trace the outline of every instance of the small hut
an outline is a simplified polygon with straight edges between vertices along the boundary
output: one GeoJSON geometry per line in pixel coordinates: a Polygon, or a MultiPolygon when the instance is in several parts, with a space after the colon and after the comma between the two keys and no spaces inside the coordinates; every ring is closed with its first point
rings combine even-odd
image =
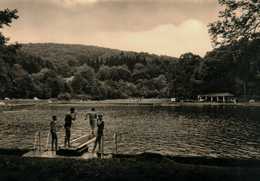
{"type": "Polygon", "coordinates": [[[208,94],[198,95],[198,101],[201,102],[224,102],[222,103],[229,102],[233,102],[233,101],[235,97],[233,94],[229,93],[211,93],[213,94],[208,94]]]}

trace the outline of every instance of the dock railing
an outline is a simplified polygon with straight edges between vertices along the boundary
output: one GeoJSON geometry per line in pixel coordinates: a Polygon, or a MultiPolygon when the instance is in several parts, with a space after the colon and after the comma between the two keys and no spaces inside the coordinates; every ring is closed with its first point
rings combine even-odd
{"type": "Polygon", "coordinates": [[[36,131],[34,137],[33,150],[36,151],[40,152],[44,151],[48,151],[49,150],[50,140],[50,132],[48,132],[46,140],[46,144],[44,146],[43,133],[40,131],[36,131]]]}
{"type": "Polygon", "coordinates": [[[48,151],[49,150],[50,136],[50,132],[48,132],[46,142],[46,146],[45,151],[48,151]]]}
{"type": "Polygon", "coordinates": [[[114,148],[114,154],[117,154],[118,152],[118,134],[116,131],[113,136],[114,140],[115,147],[114,148]]]}
{"type": "Polygon", "coordinates": [[[38,131],[35,133],[34,140],[34,144],[33,149],[34,151],[38,151],[41,152],[42,150],[42,144],[41,137],[41,133],[42,132],[38,131]]]}
{"type": "Polygon", "coordinates": [[[113,152],[114,154],[118,154],[119,152],[119,143],[123,138],[123,136],[129,135],[129,132],[127,131],[123,132],[114,132],[113,136],[114,144],[114,148],[113,152]]]}

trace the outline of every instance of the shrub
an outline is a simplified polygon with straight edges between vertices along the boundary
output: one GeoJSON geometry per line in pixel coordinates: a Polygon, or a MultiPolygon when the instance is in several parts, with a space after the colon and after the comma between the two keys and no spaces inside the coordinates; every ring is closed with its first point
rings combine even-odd
{"type": "Polygon", "coordinates": [[[68,93],[60,93],[58,96],[58,100],[70,100],[71,99],[71,95],[68,93]]]}

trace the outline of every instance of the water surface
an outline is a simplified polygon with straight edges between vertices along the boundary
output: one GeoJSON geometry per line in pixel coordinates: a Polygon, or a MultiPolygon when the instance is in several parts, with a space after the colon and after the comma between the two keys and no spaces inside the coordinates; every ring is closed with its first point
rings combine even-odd
{"type": "MultiPolygon", "coordinates": [[[[105,152],[112,152],[114,148],[113,134],[116,132],[120,134],[118,142],[118,149],[120,153],[128,153],[157,152],[162,154],[179,155],[188,156],[186,155],[205,156],[243,158],[256,158],[260,159],[260,108],[219,107],[172,107],[168,108],[162,107],[130,107],[102,107],[97,110],[104,113],[105,125],[105,152]]],[[[63,144],[64,135],[63,124],[64,120],[64,116],[69,110],[68,106],[50,107],[37,107],[8,111],[0,112],[0,148],[24,148],[33,147],[34,137],[36,131],[41,130],[43,139],[42,141],[45,146],[46,138],[49,131],[49,123],[52,115],[58,115],[59,139],[59,144],[63,144]]],[[[78,119],[73,125],[72,130],[72,139],[90,132],[88,122],[85,119],[85,114],[90,108],[81,106],[77,107],[78,119]]]]}

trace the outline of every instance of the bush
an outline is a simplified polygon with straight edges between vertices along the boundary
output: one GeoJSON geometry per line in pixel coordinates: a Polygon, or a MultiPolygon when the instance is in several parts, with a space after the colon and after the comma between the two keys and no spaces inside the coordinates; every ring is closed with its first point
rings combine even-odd
{"type": "Polygon", "coordinates": [[[58,96],[58,100],[70,100],[71,99],[71,95],[68,93],[60,93],[58,96]]]}
{"type": "Polygon", "coordinates": [[[89,95],[81,94],[77,94],[79,95],[74,95],[73,98],[78,99],[85,101],[92,100],[92,97],[89,95]]]}

